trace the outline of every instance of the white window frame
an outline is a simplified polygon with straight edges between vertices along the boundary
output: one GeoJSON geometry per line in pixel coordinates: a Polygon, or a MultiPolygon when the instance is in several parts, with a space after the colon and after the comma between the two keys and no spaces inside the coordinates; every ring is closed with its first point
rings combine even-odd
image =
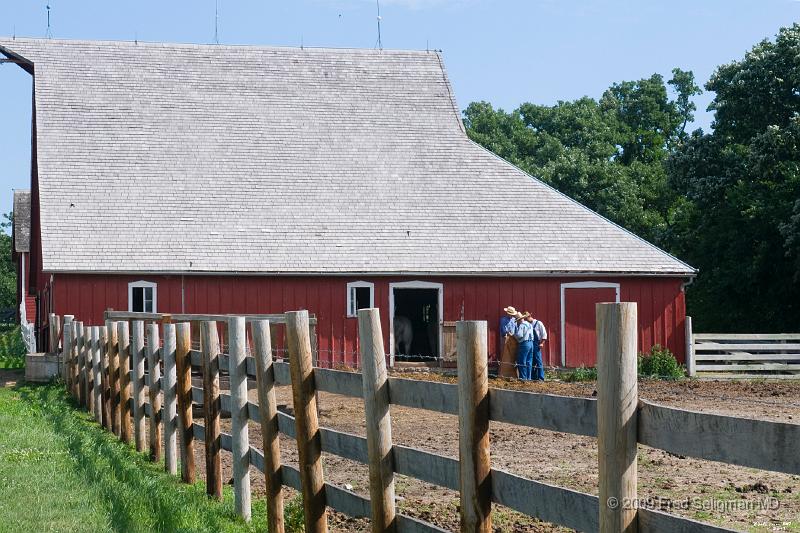
{"type": "Polygon", "coordinates": [[[612,282],[588,281],[582,281],[578,282],[561,283],[560,290],[560,345],[561,363],[562,367],[566,367],[566,355],[565,342],[566,338],[565,329],[566,318],[565,299],[565,289],[572,289],[607,288],[611,288],[615,289],[615,299],[616,303],[620,303],[620,283],[612,282]]]}
{"type": "Polygon", "coordinates": [[[152,313],[157,313],[157,283],[141,280],[137,281],[131,282],[128,285],[128,308],[129,312],[133,312],[133,288],[151,288],[153,293],[153,297],[152,313]]]}
{"type": "Polygon", "coordinates": [[[358,309],[355,309],[356,304],[355,293],[354,289],[359,288],[370,288],[370,308],[374,308],[374,297],[375,293],[374,288],[374,283],[363,281],[356,281],[347,283],[347,312],[346,316],[349,318],[356,318],[358,309]]]}

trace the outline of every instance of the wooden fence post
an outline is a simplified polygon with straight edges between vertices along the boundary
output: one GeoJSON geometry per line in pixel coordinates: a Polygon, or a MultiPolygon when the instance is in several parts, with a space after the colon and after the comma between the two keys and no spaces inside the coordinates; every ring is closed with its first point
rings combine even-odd
{"type": "Polygon", "coordinates": [[[599,476],[599,521],[601,533],[637,532],[637,512],[634,500],[637,496],[637,417],[638,394],[637,377],[637,312],[636,303],[597,303],[596,310],[598,371],[597,392],[597,420],[599,476]]]}
{"type": "Polygon", "coordinates": [[[71,324],[70,333],[70,391],[71,395],[75,401],[79,401],[79,392],[80,374],[78,360],[78,322],[74,320],[71,324]]]}
{"type": "Polygon", "coordinates": [[[191,484],[195,482],[195,469],[192,400],[191,365],[191,328],[188,322],[176,324],[176,349],[175,353],[177,373],[177,399],[180,439],[181,479],[186,483],[191,484]]]}
{"type": "Polygon", "coordinates": [[[370,501],[372,515],[371,519],[372,531],[376,533],[396,530],[395,489],[394,487],[391,422],[389,406],[388,381],[385,360],[385,355],[379,311],[378,308],[358,310],[358,329],[360,342],[363,392],[366,423],[366,433],[368,449],[370,501]]]}
{"type": "Polygon", "coordinates": [[[72,328],[70,315],[65,316],[65,317],[64,331],[62,341],[62,374],[66,389],[69,393],[71,389],[71,330],[72,328]]]}
{"type": "Polygon", "coordinates": [[[98,344],[100,359],[100,370],[102,389],[102,423],[108,431],[112,431],[111,416],[111,399],[110,395],[111,389],[109,379],[108,334],[106,326],[99,326],[99,344],[98,344]]]}
{"type": "Polygon", "coordinates": [[[85,362],[84,339],[84,325],[82,321],[77,322],[76,339],[77,362],[78,376],[77,391],[78,393],[76,398],[80,407],[86,407],[86,398],[85,394],[86,388],[85,383],[86,377],[85,362]]]}
{"type": "Polygon", "coordinates": [[[132,433],[131,422],[131,378],[129,324],[127,321],[121,321],[117,323],[118,327],[118,350],[119,372],[120,400],[120,437],[123,442],[127,444],[131,442],[132,433]]]}
{"type": "Polygon", "coordinates": [[[103,408],[102,389],[103,385],[101,375],[100,342],[99,327],[94,325],[91,329],[91,348],[92,358],[93,390],[93,402],[95,419],[101,426],[103,420],[102,416],[103,408]]]}
{"type": "Polygon", "coordinates": [[[119,356],[118,329],[118,323],[107,319],[106,324],[108,339],[108,357],[109,361],[108,372],[108,378],[110,389],[111,415],[111,428],[113,433],[119,438],[121,434],[121,414],[120,401],[119,356]]]}
{"type": "Polygon", "coordinates": [[[162,350],[162,358],[164,362],[164,375],[162,379],[162,387],[164,399],[163,414],[165,471],[173,475],[177,474],[177,428],[178,424],[176,399],[177,395],[176,346],[176,335],[175,324],[166,322],[163,326],[164,340],[162,350]]]}
{"type": "Polygon", "coordinates": [[[694,347],[693,336],[692,317],[686,315],[685,320],[685,359],[688,377],[695,377],[696,373],[694,347]]]}
{"type": "Polygon", "coordinates": [[[85,395],[87,412],[94,414],[94,395],[93,391],[94,387],[93,364],[92,355],[93,351],[92,346],[92,326],[84,326],[84,355],[85,373],[86,377],[85,382],[85,395]]]}
{"type": "Polygon", "coordinates": [[[140,320],[134,320],[132,324],[131,351],[133,366],[132,380],[133,388],[133,417],[134,437],[135,447],[138,452],[144,452],[146,448],[145,391],[145,366],[144,343],[144,322],[140,320]]]}
{"type": "Polygon", "coordinates": [[[61,352],[62,356],[62,378],[68,391],[69,389],[69,383],[70,375],[69,371],[70,349],[69,333],[71,328],[71,324],[74,318],[74,315],[64,315],[64,322],[62,336],[61,352]]]}
{"type": "Polygon", "coordinates": [[[461,532],[491,533],[491,477],[489,427],[488,365],[487,348],[487,323],[483,321],[458,321],[456,325],[458,375],[459,415],[460,506],[461,532]]]}
{"type": "Polygon", "coordinates": [[[258,399],[263,444],[266,488],[268,531],[272,533],[284,533],[283,504],[281,465],[277,404],[275,396],[275,384],[271,340],[271,329],[269,321],[260,320],[252,322],[252,332],[256,367],[258,399]]]}
{"type": "Polygon", "coordinates": [[[48,353],[58,353],[59,325],[59,317],[54,313],[49,313],[48,318],[48,330],[49,336],[48,353]]]}
{"type": "Polygon", "coordinates": [[[231,412],[234,498],[235,512],[249,522],[251,515],[251,494],[249,468],[250,464],[249,450],[248,411],[247,405],[248,399],[246,360],[247,341],[244,317],[231,317],[228,321],[229,373],[231,398],[230,407],[231,412]]]}
{"type": "Polygon", "coordinates": [[[205,429],[206,493],[218,500],[222,500],[221,442],[220,415],[221,406],[219,380],[219,361],[220,347],[216,321],[204,321],[200,323],[203,358],[204,425],[205,429]]]}
{"type": "Polygon", "coordinates": [[[317,408],[309,331],[309,321],[308,312],[304,310],[285,313],[287,346],[290,360],[290,371],[295,415],[296,433],[303,500],[305,529],[306,533],[320,533],[327,532],[326,498],[321,457],[321,443],[318,424],[317,408]]]}
{"type": "Polygon", "coordinates": [[[151,411],[151,416],[149,420],[149,436],[150,460],[157,463],[161,457],[161,448],[162,430],[161,411],[162,407],[161,394],[159,351],[160,347],[158,324],[152,323],[148,325],[147,359],[148,367],[148,392],[151,411]]]}

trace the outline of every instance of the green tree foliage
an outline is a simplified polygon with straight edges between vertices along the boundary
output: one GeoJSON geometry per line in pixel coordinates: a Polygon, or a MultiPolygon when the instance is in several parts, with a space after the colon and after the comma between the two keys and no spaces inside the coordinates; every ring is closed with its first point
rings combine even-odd
{"type": "Polygon", "coordinates": [[[5,231],[11,228],[12,214],[3,214],[5,220],[0,223],[0,309],[12,308],[16,306],[16,286],[17,282],[16,277],[16,268],[12,260],[12,237],[5,231]]]}
{"type": "Polygon", "coordinates": [[[470,138],[603,215],[648,239],[658,241],[666,229],[666,222],[672,200],[663,163],[671,147],[678,145],[685,136],[685,124],[693,119],[691,97],[699,91],[692,73],[676,69],[667,85],[659,74],[641,80],[614,84],[597,100],[587,97],[572,101],[561,101],[552,107],[526,103],[510,114],[485,102],[471,103],[464,113],[464,121],[470,138]],[[670,99],[668,84],[673,90],[676,98],[670,99]]]}
{"type": "Polygon", "coordinates": [[[712,134],[697,132],[669,158],[667,165],[671,187],[681,200],[675,206],[669,242],[680,256],[700,269],[701,273],[689,294],[691,306],[703,330],[795,331],[800,323],[800,136],[800,25],[780,29],[775,41],[761,41],[742,59],[719,67],[705,86],[716,95],[710,107],[715,113],[712,134]]]}

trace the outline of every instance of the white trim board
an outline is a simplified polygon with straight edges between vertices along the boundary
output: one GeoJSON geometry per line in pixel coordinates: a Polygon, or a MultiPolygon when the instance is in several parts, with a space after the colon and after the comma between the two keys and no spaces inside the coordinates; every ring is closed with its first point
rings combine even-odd
{"type": "Polygon", "coordinates": [[[565,289],[596,288],[614,288],[616,301],[618,304],[620,301],[620,283],[592,281],[582,281],[580,282],[573,282],[561,283],[560,288],[560,344],[561,364],[562,368],[566,366],[566,348],[565,344],[566,338],[565,325],[566,321],[565,310],[565,289]]]}
{"type": "Polygon", "coordinates": [[[436,289],[438,292],[438,318],[439,326],[438,345],[439,343],[438,351],[441,357],[443,350],[443,337],[442,333],[443,317],[443,283],[421,281],[409,281],[405,282],[389,282],[389,330],[390,366],[394,366],[395,351],[394,332],[394,289],[436,289]]]}

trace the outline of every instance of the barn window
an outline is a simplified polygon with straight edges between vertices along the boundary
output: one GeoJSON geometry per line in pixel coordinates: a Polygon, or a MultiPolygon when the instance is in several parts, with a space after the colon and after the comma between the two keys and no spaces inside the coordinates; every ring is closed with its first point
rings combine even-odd
{"type": "Polygon", "coordinates": [[[152,282],[143,281],[129,282],[129,311],[134,312],[139,312],[156,313],[157,291],[157,284],[152,282]]]}
{"type": "Polygon", "coordinates": [[[369,282],[358,281],[356,282],[351,282],[347,284],[347,317],[356,317],[359,309],[371,308],[374,307],[374,284],[369,282]]]}

